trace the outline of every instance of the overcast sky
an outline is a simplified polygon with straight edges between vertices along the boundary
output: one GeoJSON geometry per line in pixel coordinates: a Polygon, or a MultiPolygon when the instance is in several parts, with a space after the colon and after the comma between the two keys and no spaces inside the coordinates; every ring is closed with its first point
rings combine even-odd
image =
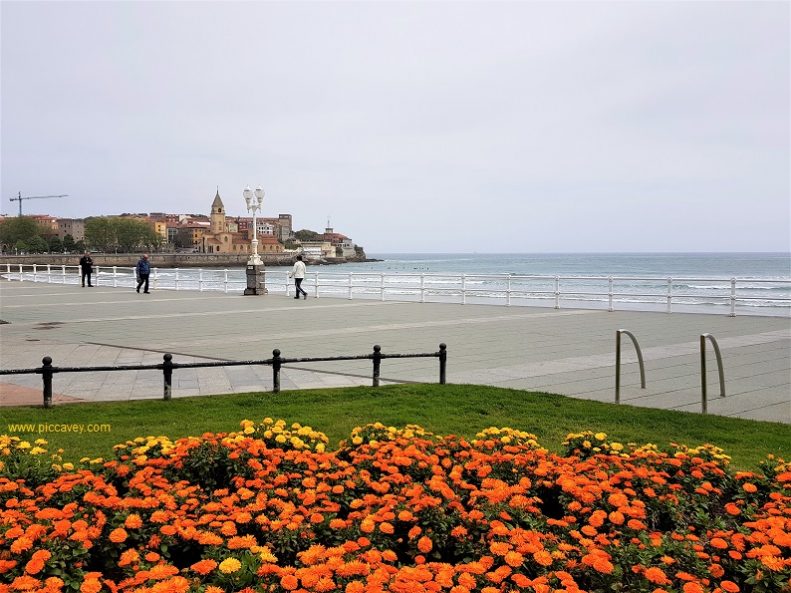
{"type": "Polygon", "coordinates": [[[23,212],[69,217],[151,211],[208,213],[217,187],[230,215],[247,215],[241,193],[246,184],[265,188],[264,216],[293,213],[295,227],[322,230],[327,221],[371,252],[789,251],[791,233],[789,119],[791,3],[787,2],[111,2],[4,2],[0,4],[2,23],[2,213],[15,214],[19,206],[10,197],[69,193],[67,198],[23,201],[23,212]]]}

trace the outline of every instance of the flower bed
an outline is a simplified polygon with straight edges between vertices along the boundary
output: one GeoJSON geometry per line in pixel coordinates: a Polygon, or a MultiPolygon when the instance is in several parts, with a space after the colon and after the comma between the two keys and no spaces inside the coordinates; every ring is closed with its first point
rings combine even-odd
{"type": "Polygon", "coordinates": [[[542,449],[534,435],[510,429],[489,428],[473,440],[435,436],[414,425],[400,429],[374,424],[357,428],[337,451],[326,451],[327,437],[311,428],[268,419],[258,424],[243,420],[239,433],[209,434],[172,441],[162,437],[139,438],[116,447],[112,460],[87,460],[72,467],[46,451],[46,442],[27,443],[0,435],[0,592],[163,593],[279,592],[410,593],[526,592],[732,593],[740,591],[771,592],[787,590],[791,568],[791,468],[781,460],[768,459],[758,472],[732,472],[726,456],[715,447],[641,446],[610,443],[603,433],[568,435],[563,456],[542,449]]]}

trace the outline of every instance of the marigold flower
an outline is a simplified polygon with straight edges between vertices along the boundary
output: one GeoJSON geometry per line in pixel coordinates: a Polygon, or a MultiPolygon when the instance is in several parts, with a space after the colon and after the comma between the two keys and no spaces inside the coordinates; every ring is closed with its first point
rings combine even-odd
{"type": "Polygon", "coordinates": [[[209,559],[204,559],[191,565],[190,568],[195,572],[199,574],[204,576],[214,570],[219,565],[216,561],[209,559]]]}
{"type": "Polygon", "coordinates": [[[109,534],[109,538],[111,542],[116,543],[122,543],[127,539],[128,535],[124,529],[119,527],[115,529],[109,534]]]}
{"type": "Polygon", "coordinates": [[[422,536],[418,541],[417,547],[419,551],[425,554],[429,552],[433,549],[433,542],[428,536],[422,536]]]}
{"type": "Polygon", "coordinates": [[[280,584],[285,590],[292,591],[298,588],[299,584],[297,577],[291,574],[287,574],[280,578],[280,584]]]}
{"type": "Polygon", "coordinates": [[[701,585],[696,582],[686,582],[682,588],[683,593],[704,593],[704,589],[701,585]]]}
{"type": "Polygon", "coordinates": [[[221,573],[227,574],[231,574],[237,572],[241,567],[241,562],[235,558],[229,557],[224,560],[220,563],[218,567],[221,573]]]}
{"type": "Polygon", "coordinates": [[[740,593],[740,588],[737,584],[732,581],[728,580],[720,581],[720,587],[728,593],[740,593]]]}
{"type": "Polygon", "coordinates": [[[133,529],[137,529],[142,527],[143,523],[141,517],[137,514],[130,514],[126,519],[124,523],[126,528],[133,529]]]}
{"type": "Polygon", "coordinates": [[[671,584],[671,581],[660,567],[650,567],[644,571],[643,576],[650,582],[656,584],[662,585],[671,584]]]}

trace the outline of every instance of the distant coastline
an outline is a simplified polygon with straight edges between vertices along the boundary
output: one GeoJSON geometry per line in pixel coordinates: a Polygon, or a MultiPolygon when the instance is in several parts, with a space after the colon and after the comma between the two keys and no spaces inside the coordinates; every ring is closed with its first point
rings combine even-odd
{"type": "MultiPolygon", "coordinates": [[[[249,254],[160,253],[150,253],[150,262],[154,267],[169,268],[246,267],[249,254]]],[[[29,265],[36,264],[62,266],[72,266],[77,264],[81,254],[33,254],[24,256],[12,255],[0,255],[0,266],[13,265],[29,265]]],[[[121,254],[91,253],[95,266],[104,267],[112,266],[131,267],[137,264],[141,253],[121,254]]],[[[305,260],[312,265],[333,265],[383,261],[375,258],[369,258],[364,255],[359,257],[313,258],[305,260]]],[[[294,264],[297,253],[264,253],[259,254],[265,266],[288,266],[294,264]]]]}

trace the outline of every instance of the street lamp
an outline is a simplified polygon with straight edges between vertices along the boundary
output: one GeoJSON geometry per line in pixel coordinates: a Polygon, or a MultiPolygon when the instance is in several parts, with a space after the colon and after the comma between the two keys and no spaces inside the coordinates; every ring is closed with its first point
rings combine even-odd
{"type": "Polygon", "coordinates": [[[259,256],[257,250],[258,244],[257,235],[256,212],[261,210],[263,203],[264,191],[259,185],[254,192],[248,185],[243,191],[243,195],[246,202],[248,212],[252,212],[253,218],[252,241],[252,252],[247,263],[248,266],[259,266],[264,264],[259,256]]]}
{"type": "Polygon", "coordinates": [[[257,233],[256,212],[261,210],[263,204],[264,192],[260,186],[254,191],[248,186],[243,190],[243,195],[247,205],[248,212],[252,212],[253,216],[252,241],[252,252],[248,260],[246,268],[247,286],[243,295],[261,295],[266,294],[264,265],[258,254],[257,248],[258,244],[257,233]]]}

